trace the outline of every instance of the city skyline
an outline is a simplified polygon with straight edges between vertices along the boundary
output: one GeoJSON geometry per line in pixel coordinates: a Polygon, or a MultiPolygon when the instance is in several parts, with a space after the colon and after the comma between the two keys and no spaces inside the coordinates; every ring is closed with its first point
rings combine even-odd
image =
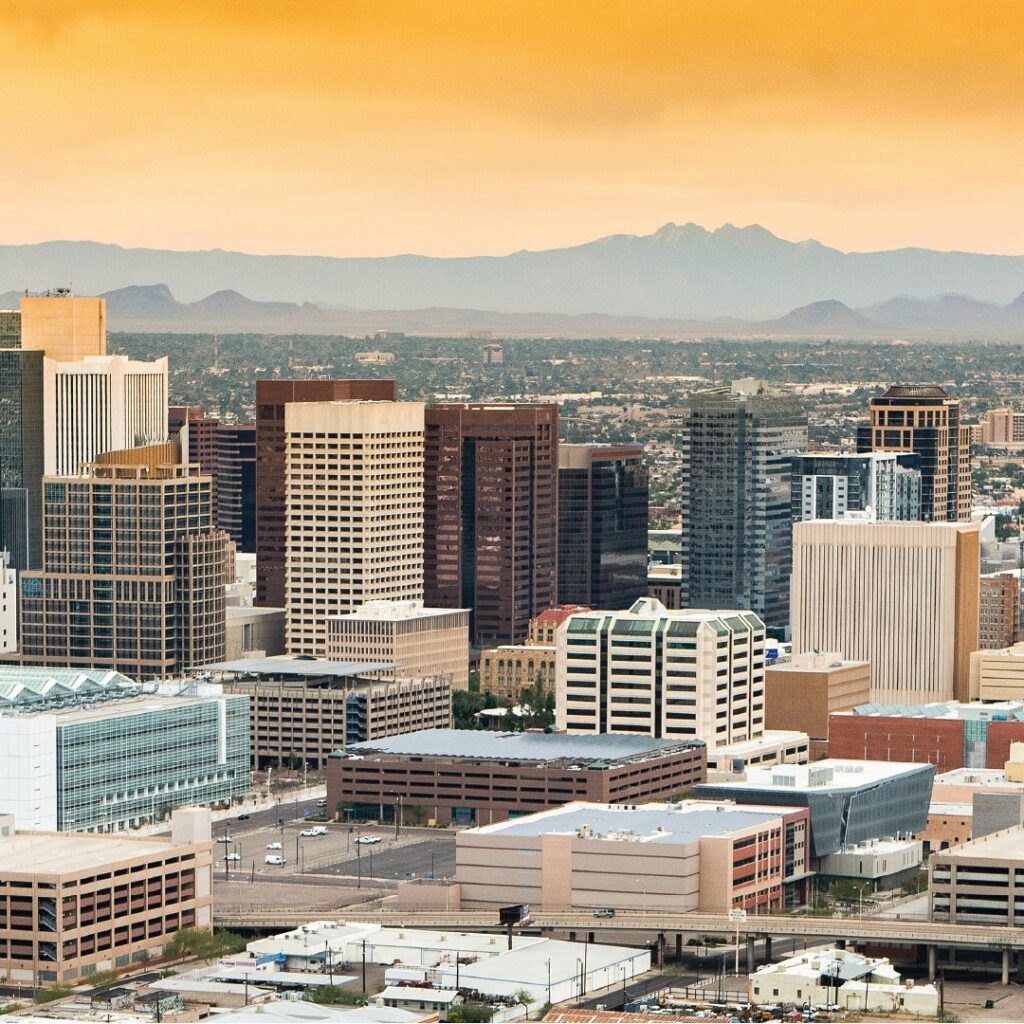
{"type": "Polygon", "coordinates": [[[82,10],[36,2],[11,11],[0,28],[6,70],[0,89],[19,148],[0,207],[8,240],[19,243],[71,237],[157,247],[358,255],[420,252],[435,255],[492,254],[573,244],[614,232],[650,232],[667,220],[764,225],[784,237],[811,238],[849,251],[911,246],[1019,253],[1024,219],[1016,171],[1024,146],[1016,104],[1024,79],[1016,47],[1024,21],[1019,5],[989,2],[913,4],[789,2],[769,8],[744,0],[726,5],[531,3],[360,5],[135,5],[109,0],[82,10]]]}

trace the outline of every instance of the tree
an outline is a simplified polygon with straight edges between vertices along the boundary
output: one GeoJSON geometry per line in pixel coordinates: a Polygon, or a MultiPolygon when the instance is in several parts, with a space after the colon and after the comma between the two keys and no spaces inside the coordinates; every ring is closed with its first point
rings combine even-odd
{"type": "Polygon", "coordinates": [[[535,1000],[532,994],[527,989],[520,989],[515,991],[508,996],[515,1004],[522,1005],[526,1013],[526,1017],[529,1018],[529,1007],[535,1000]]]}
{"type": "Polygon", "coordinates": [[[187,927],[178,930],[165,948],[165,953],[172,958],[183,957],[190,955],[201,960],[211,960],[225,955],[242,951],[246,948],[246,939],[234,933],[220,929],[210,932],[197,928],[187,927]]]}
{"type": "Polygon", "coordinates": [[[305,999],[318,1004],[327,1005],[336,1005],[359,1006],[365,1005],[366,1000],[361,994],[350,991],[336,985],[311,986],[306,992],[305,999]]]}
{"type": "Polygon", "coordinates": [[[478,1022],[491,1022],[493,1015],[493,1008],[488,1004],[480,1002],[467,1002],[454,1005],[449,1009],[447,1016],[449,1022],[471,1024],[478,1022]]]}
{"type": "Polygon", "coordinates": [[[457,729],[472,729],[477,727],[474,716],[485,707],[486,702],[484,697],[480,694],[466,691],[456,690],[452,692],[453,726],[457,729]]]}

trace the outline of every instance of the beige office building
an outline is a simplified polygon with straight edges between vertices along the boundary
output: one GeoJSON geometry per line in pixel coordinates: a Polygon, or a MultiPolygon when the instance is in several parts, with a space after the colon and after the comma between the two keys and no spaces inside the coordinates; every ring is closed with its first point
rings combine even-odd
{"type": "Polygon", "coordinates": [[[1024,700],[1024,643],[1018,643],[1000,650],[977,650],[970,656],[970,699],[987,703],[1024,700]]]}
{"type": "Polygon", "coordinates": [[[1006,408],[1002,408],[986,411],[980,425],[980,443],[986,446],[1013,450],[1024,448],[1024,412],[1006,408]]]}
{"type": "Polygon", "coordinates": [[[795,523],[791,626],[794,651],[841,650],[847,658],[868,661],[871,667],[871,700],[882,703],[922,703],[969,699],[970,655],[978,648],[980,533],[977,524],[888,522],[857,520],[818,521],[795,523]]]}
{"type": "Polygon", "coordinates": [[[870,667],[866,661],[845,660],[840,652],[810,652],[794,655],[789,661],[773,663],[766,670],[765,693],[765,725],[768,730],[796,729],[810,736],[810,754],[812,761],[828,756],[829,716],[833,713],[851,710],[870,701],[870,667]]]}
{"type": "Polygon", "coordinates": [[[469,610],[425,608],[420,600],[396,601],[381,600],[368,602],[349,614],[328,619],[328,658],[338,661],[395,663],[401,667],[396,673],[401,676],[444,676],[450,679],[452,689],[468,690],[469,632],[469,610]]]}
{"type": "Polygon", "coordinates": [[[590,733],[633,733],[665,738],[700,738],[710,748],[762,738],[764,731],[764,623],[750,611],[668,610],[654,598],[641,598],[627,611],[593,611],[572,615],[558,631],[556,661],[556,726],[562,731],[590,733]]]}
{"type": "Polygon", "coordinates": [[[185,927],[206,931],[212,930],[212,847],[209,811],[185,807],[174,812],[170,837],[68,832],[17,831],[13,815],[0,816],[0,900],[4,909],[0,934],[0,974],[6,982],[37,987],[59,983],[81,984],[96,971],[140,966],[146,960],[160,955],[177,930],[185,927]]]}
{"type": "Polygon", "coordinates": [[[288,650],[295,655],[325,656],[328,648],[328,619],[350,613],[372,600],[423,600],[423,461],[424,405],[413,402],[332,401],[293,403],[285,405],[286,597],[288,650]]]}
{"type": "Polygon", "coordinates": [[[43,296],[25,296],[20,301],[20,348],[28,350],[43,350],[48,358],[64,362],[75,362],[91,356],[104,356],[106,352],[106,300],[98,297],[77,297],[59,289],[56,294],[43,296]]]}

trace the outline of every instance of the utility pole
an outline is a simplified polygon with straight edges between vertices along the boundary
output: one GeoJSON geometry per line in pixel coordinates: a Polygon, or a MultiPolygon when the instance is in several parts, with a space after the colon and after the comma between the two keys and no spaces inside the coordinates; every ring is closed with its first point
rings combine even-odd
{"type": "Polygon", "coordinates": [[[363,993],[365,994],[367,990],[366,977],[366,940],[362,939],[362,985],[363,993]]]}

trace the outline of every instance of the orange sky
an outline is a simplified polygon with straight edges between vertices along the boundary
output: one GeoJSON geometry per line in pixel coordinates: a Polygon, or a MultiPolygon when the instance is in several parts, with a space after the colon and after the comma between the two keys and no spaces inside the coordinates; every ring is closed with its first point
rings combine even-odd
{"type": "Polygon", "coordinates": [[[812,237],[850,250],[915,245],[1024,253],[1024,2],[996,0],[757,0],[447,0],[88,1],[0,0],[0,102],[4,127],[0,175],[0,242],[86,237],[129,245],[348,255],[410,251],[455,255],[563,245],[618,231],[648,232],[666,221],[760,223],[786,238],[812,237]]]}

